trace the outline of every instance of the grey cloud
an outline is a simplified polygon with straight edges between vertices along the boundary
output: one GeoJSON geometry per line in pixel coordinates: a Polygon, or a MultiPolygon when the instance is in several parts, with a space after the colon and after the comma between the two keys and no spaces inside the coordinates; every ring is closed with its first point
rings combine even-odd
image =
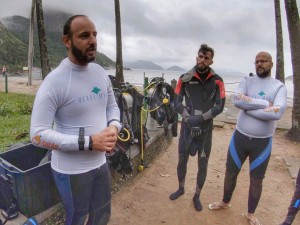
{"type": "MultiPolygon", "coordinates": [[[[214,66],[227,69],[236,68],[247,71],[253,70],[253,59],[257,51],[264,50],[268,51],[275,57],[276,53],[275,30],[274,1],[254,0],[250,1],[230,0],[225,1],[215,0],[206,1],[192,0],[185,1],[179,0],[120,0],[121,10],[123,45],[124,60],[150,60],[165,67],[176,65],[187,68],[194,65],[196,53],[201,43],[207,43],[216,49],[216,54],[214,66]]],[[[94,21],[98,29],[100,41],[99,46],[110,58],[115,59],[115,28],[114,1],[100,0],[43,0],[44,9],[54,9],[76,14],[86,14],[94,21]]],[[[15,15],[29,16],[31,0],[0,0],[0,17],[15,15]]],[[[282,16],[284,33],[285,53],[287,60],[285,60],[287,70],[291,72],[288,34],[285,20],[284,2],[281,0],[282,16]]],[[[300,0],[296,1],[300,8],[300,0]]]]}

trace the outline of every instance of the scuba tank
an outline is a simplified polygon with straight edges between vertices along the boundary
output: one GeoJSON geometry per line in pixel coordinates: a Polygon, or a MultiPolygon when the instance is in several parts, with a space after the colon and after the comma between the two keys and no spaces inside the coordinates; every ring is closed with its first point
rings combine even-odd
{"type": "MultiPolygon", "coordinates": [[[[151,112],[148,111],[147,114],[146,126],[147,130],[151,131],[155,131],[157,130],[158,122],[151,116],[151,112]]],[[[155,89],[153,87],[149,89],[148,90],[146,98],[151,100],[151,98],[154,93],[155,89]]]]}
{"type": "Polygon", "coordinates": [[[122,93],[127,105],[127,108],[129,122],[127,123],[131,124],[132,119],[133,103],[133,98],[129,93],[125,92],[122,93]]]}

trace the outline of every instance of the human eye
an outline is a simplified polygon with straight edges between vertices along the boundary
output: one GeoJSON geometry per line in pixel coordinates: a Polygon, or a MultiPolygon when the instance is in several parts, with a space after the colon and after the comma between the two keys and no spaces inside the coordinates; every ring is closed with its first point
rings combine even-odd
{"type": "Polygon", "coordinates": [[[263,64],[269,62],[268,60],[257,60],[256,59],[255,64],[259,64],[259,63],[263,64]]]}
{"type": "Polygon", "coordinates": [[[89,37],[89,34],[87,33],[82,33],[79,37],[83,39],[85,39],[89,37]]]}

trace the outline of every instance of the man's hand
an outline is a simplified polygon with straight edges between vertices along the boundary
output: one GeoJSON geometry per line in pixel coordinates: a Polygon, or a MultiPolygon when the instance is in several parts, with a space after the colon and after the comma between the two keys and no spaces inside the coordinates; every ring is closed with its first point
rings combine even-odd
{"type": "Polygon", "coordinates": [[[252,100],[252,98],[248,96],[244,95],[240,93],[236,94],[235,96],[237,100],[241,100],[245,102],[251,102],[252,100]]]}
{"type": "Polygon", "coordinates": [[[103,131],[98,133],[94,135],[92,135],[93,145],[92,144],[92,149],[96,151],[100,151],[111,152],[114,147],[117,140],[118,131],[117,127],[113,126],[106,127],[103,131]]]}
{"type": "Polygon", "coordinates": [[[264,112],[275,112],[275,113],[279,112],[280,108],[279,106],[271,106],[266,108],[265,107],[264,112]]]}
{"type": "Polygon", "coordinates": [[[190,127],[197,127],[201,125],[204,120],[204,119],[202,115],[194,115],[196,116],[191,116],[187,117],[186,121],[190,127]]]}

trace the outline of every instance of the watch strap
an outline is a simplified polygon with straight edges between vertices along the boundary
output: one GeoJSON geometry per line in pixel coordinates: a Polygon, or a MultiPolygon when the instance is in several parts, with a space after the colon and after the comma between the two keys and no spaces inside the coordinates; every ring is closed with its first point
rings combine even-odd
{"type": "Polygon", "coordinates": [[[79,129],[79,135],[78,139],[79,151],[83,151],[84,149],[85,140],[84,133],[84,129],[85,128],[81,127],[79,129]]]}
{"type": "Polygon", "coordinates": [[[93,143],[92,136],[89,136],[89,150],[92,151],[92,147],[93,143]]]}

